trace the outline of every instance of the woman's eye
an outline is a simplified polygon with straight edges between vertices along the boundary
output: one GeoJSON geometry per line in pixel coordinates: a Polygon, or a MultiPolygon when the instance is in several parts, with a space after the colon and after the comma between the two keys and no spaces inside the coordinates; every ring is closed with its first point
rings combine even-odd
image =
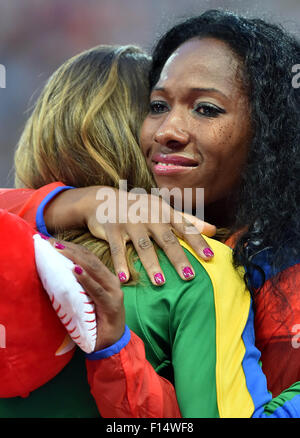
{"type": "Polygon", "coordinates": [[[154,101],[150,103],[150,113],[153,114],[159,114],[164,112],[168,110],[168,107],[166,103],[159,101],[154,101]]]}
{"type": "Polygon", "coordinates": [[[211,104],[204,103],[200,103],[199,105],[198,103],[194,109],[194,111],[198,113],[199,115],[209,117],[217,117],[221,114],[226,112],[222,109],[211,104]]]}

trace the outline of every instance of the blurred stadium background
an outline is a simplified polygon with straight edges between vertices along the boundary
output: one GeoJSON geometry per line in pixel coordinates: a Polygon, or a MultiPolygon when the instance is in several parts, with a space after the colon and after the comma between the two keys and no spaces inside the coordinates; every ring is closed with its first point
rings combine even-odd
{"type": "Polygon", "coordinates": [[[174,23],[185,17],[200,13],[209,8],[222,8],[245,14],[251,17],[261,17],[273,22],[278,22],[298,36],[300,35],[300,0],[218,0],[0,0],[0,64],[6,67],[6,87],[0,89],[0,187],[13,187],[13,156],[16,145],[31,107],[45,82],[51,73],[66,59],[83,50],[99,44],[137,44],[149,52],[157,37],[174,23]]]}

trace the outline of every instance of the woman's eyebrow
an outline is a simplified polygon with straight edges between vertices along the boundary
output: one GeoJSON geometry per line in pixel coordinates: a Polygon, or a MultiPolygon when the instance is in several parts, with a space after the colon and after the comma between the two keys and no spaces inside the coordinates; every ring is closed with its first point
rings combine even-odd
{"type": "Polygon", "coordinates": [[[194,92],[212,92],[217,93],[224,97],[226,99],[228,99],[228,97],[221,91],[215,88],[194,87],[189,89],[191,90],[189,91],[194,92]]]}
{"type": "Polygon", "coordinates": [[[151,91],[165,91],[165,88],[163,87],[158,87],[154,86],[151,91]]]}
{"type": "MultiPolygon", "coordinates": [[[[189,92],[212,92],[220,94],[224,98],[228,101],[228,97],[221,91],[215,88],[196,87],[192,87],[187,90],[189,92]]],[[[152,89],[152,93],[154,91],[159,91],[166,92],[166,89],[163,87],[158,87],[154,86],[152,89]]]]}

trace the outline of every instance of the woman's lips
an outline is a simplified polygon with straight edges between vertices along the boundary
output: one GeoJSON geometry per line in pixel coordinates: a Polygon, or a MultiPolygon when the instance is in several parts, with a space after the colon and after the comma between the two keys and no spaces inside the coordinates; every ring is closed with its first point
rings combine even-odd
{"type": "Polygon", "coordinates": [[[189,172],[194,169],[198,166],[198,162],[193,159],[184,156],[176,155],[154,154],[152,158],[152,170],[154,174],[159,175],[168,175],[176,173],[184,173],[189,172]]]}

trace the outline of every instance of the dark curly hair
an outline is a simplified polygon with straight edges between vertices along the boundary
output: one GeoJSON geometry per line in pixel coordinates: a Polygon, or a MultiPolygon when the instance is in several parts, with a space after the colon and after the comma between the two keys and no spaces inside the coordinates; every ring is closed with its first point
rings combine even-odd
{"type": "MultiPolygon", "coordinates": [[[[169,56],[183,43],[192,38],[214,37],[226,43],[240,60],[242,71],[243,81],[246,87],[250,105],[250,114],[253,130],[253,136],[245,169],[242,170],[242,179],[236,198],[231,233],[246,227],[247,231],[240,237],[234,249],[234,262],[236,266],[244,265],[249,273],[255,267],[263,276],[264,272],[257,266],[253,264],[254,255],[266,249],[271,250],[272,255],[270,261],[274,272],[279,272],[288,265],[288,260],[300,259],[300,219],[299,215],[300,197],[300,127],[299,123],[300,111],[300,90],[292,86],[293,76],[292,66],[300,63],[300,49],[299,42],[279,25],[270,24],[260,19],[250,19],[223,10],[209,10],[199,16],[188,19],[174,26],[159,40],[154,49],[152,67],[150,73],[150,86],[153,87],[158,80],[162,69],[169,56]]],[[[265,282],[262,276],[261,285],[265,282]]]]}

